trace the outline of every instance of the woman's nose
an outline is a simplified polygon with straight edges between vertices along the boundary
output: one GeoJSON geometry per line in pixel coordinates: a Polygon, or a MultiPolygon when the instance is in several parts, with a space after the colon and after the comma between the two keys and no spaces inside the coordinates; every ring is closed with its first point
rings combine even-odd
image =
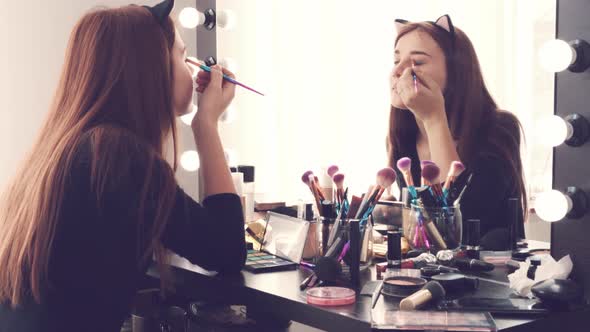
{"type": "Polygon", "coordinates": [[[396,64],[393,71],[393,75],[396,77],[400,77],[405,69],[410,65],[410,61],[408,60],[400,60],[397,65],[396,64]]]}

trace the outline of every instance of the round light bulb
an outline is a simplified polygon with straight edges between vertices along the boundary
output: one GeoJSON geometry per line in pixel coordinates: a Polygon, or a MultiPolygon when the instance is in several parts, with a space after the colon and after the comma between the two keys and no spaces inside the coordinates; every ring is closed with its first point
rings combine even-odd
{"type": "Polygon", "coordinates": [[[550,147],[554,147],[558,146],[568,139],[572,137],[573,133],[573,128],[571,124],[560,117],[555,115],[542,118],[538,123],[536,135],[540,143],[544,146],[550,147]]]}
{"type": "Polygon", "coordinates": [[[228,124],[234,122],[237,118],[237,112],[234,106],[229,106],[222,114],[220,117],[219,121],[223,123],[228,124]]]}
{"type": "Polygon", "coordinates": [[[542,67],[548,71],[553,72],[559,72],[566,69],[576,61],[576,51],[566,42],[562,40],[556,39],[547,42],[539,49],[539,61],[542,67]]]}
{"type": "Polygon", "coordinates": [[[200,163],[198,152],[193,150],[189,150],[182,153],[180,161],[181,165],[186,171],[193,172],[199,169],[200,163]]]}
{"type": "Polygon", "coordinates": [[[187,125],[191,125],[193,119],[198,110],[197,106],[193,104],[192,106],[192,110],[190,113],[183,115],[180,117],[182,122],[187,125]]]}
{"type": "Polygon", "coordinates": [[[554,222],[563,219],[572,208],[572,201],[570,198],[559,191],[555,190],[551,190],[539,194],[535,201],[535,212],[540,218],[548,222],[554,222]]]}
{"type": "Polygon", "coordinates": [[[218,27],[223,29],[226,30],[231,30],[236,24],[236,16],[234,12],[230,10],[218,10],[216,16],[216,22],[218,27]]]}
{"type": "Polygon", "coordinates": [[[205,22],[205,18],[204,14],[199,12],[196,8],[192,7],[185,7],[180,11],[179,16],[179,20],[181,24],[184,28],[192,29],[205,22]]]}

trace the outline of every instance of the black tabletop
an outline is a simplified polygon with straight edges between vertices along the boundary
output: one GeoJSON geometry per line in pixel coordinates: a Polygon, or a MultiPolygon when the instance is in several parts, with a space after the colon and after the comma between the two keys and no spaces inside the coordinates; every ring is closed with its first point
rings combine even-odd
{"type": "MultiPolygon", "coordinates": [[[[299,284],[310,272],[302,267],[296,270],[256,274],[244,271],[237,275],[209,275],[183,259],[175,258],[172,264],[176,291],[190,297],[205,298],[215,301],[220,300],[230,303],[247,305],[249,309],[254,308],[259,313],[285,320],[292,320],[321,329],[331,331],[371,331],[371,297],[358,294],[355,304],[336,307],[323,307],[307,304],[305,291],[299,291],[299,284]]],[[[520,331],[553,331],[551,326],[562,326],[569,324],[570,328],[589,324],[590,311],[586,309],[581,313],[553,313],[544,316],[516,315],[494,315],[495,322],[499,330],[520,331]]],[[[509,298],[513,296],[508,284],[506,268],[497,267],[493,272],[474,275],[480,279],[480,286],[476,292],[464,295],[491,298],[509,298]]],[[[361,284],[376,280],[374,268],[361,272],[361,284]]],[[[385,310],[395,305],[381,296],[377,302],[374,310],[385,310]]],[[[159,277],[155,264],[149,269],[148,274],[154,277],[159,277]]]]}

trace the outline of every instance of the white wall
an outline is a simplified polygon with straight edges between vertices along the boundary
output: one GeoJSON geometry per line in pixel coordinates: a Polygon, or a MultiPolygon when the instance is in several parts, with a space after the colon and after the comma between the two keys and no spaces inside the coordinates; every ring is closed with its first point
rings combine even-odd
{"type": "MultiPolygon", "coordinates": [[[[285,199],[304,198],[307,193],[299,178],[305,169],[320,170],[320,166],[335,162],[343,168],[356,194],[373,181],[375,171],[385,164],[384,141],[389,98],[387,76],[391,67],[394,35],[393,19],[430,20],[448,12],[455,23],[471,37],[479,56],[488,86],[502,107],[515,112],[530,132],[536,116],[552,112],[552,76],[541,72],[536,65],[534,52],[541,40],[553,37],[555,0],[415,1],[410,4],[397,0],[351,1],[323,0],[319,1],[217,0],[218,9],[232,9],[238,16],[234,30],[218,30],[218,56],[236,59],[238,78],[268,94],[264,98],[239,89],[233,106],[237,115],[236,121],[222,126],[225,145],[235,151],[238,163],[249,163],[257,166],[257,189],[285,199]]],[[[0,37],[3,45],[0,60],[0,190],[4,186],[31,145],[45,116],[57,83],[69,34],[77,19],[90,9],[100,5],[115,6],[129,4],[123,0],[40,0],[18,1],[0,0],[0,37]]],[[[527,136],[528,150],[524,152],[531,190],[539,191],[547,187],[547,176],[551,171],[548,152],[535,146],[533,137],[527,136]]],[[[180,171],[180,182],[190,193],[196,193],[195,174],[180,171]]],[[[195,53],[195,31],[180,29],[191,54],[195,53]]],[[[548,229],[533,226],[529,234],[548,240],[548,229]]],[[[194,4],[194,0],[177,1],[176,11],[187,5],[194,4]]],[[[155,4],[158,0],[138,1],[142,4],[155,4]]],[[[184,139],[188,128],[180,124],[184,139]]]]}
{"type": "MultiPolygon", "coordinates": [[[[98,6],[117,6],[126,5],[134,2],[143,5],[154,5],[159,0],[50,0],[22,0],[16,1],[0,0],[0,40],[3,46],[0,57],[0,190],[4,187],[23,157],[32,144],[47,112],[58,81],[70,32],[79,18],[87,11],[98,6]]],[[[194,31],[180,30],[190,52],[194,52],[196,43],[194,31]]],[[[192,182],[188,181],[187,186],[190,192],[196,192],[196,175],[193,174],[192,182]]],[[[194,0],[177,1],[176,8],[195,3],[194,0]]],[[[181,131],[189,129],[181,127],[181,131]]]]}
{"type": "MultiPolygon", "coordinates": [[[[237,78],[268,94],[263,98],[239,88],[233,106],[236,111],[236,120],[223,126],[223,136],[226,148],[234,150],[238,163],[254,164],[257,168],[257,191],[286,200],[311,200],[311,195],[300,180],[301,173],[309,169],[321,174],[321,168],[336,163],[347,176],[345,181],[353,194],[360,194],[374,181],[376,172],[386,165],[385,140],[389,108],[388,76],[393,65],[394,19],[403,18],[412,21],[434,20],[444,14],[450,14],[454,24],[469,36],[477,52],[487,86],[501,108],[516,113],[525,128],[527,145],[522,152],[531,194],[551,187],[551,168],[551,149],[538,147],[533,134],[535,120],[541,116],[553,113],[553,74],[542,71],[536,60],[536,54],[541,42],[554,38],[555,16],[555,1],[511,0],[457,0],[447,1],[425,0],[408,2],[399,0],[348,1],[338,0],[286,0],[282,1],[264,0],[249,1],[235,0],[217,0],[218,9],[231,9],[237,14],[237,24],[234,30],[217,29],[218,57],[232,57],[237,64],[237,78]]],[[[545,231],[539,238],[550,240],[545,231]]]]}

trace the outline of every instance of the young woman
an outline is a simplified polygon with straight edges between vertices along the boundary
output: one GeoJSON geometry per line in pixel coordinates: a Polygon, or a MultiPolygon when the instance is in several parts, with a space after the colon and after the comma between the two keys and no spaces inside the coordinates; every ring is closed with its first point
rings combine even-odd
{"type": "MultiPolygon", "coordinates": [[[[388,144],[389,163],[393,168],[400,157],[411,157],[413,182],[420,183],[420,160],[432,160],[440,167],[442,176],[446,176],[452,161],[461,160],[469,170],[463,174],[473,173],[473,179],[462,199],[461,206],[463,220],[480,219],[482,236],[486,234],[500,247],[508,245],[504,242],[498,244],[497,230],[507,229],[514,219],[507,207],[509,198],[518,198],[521,203],[517,221],[520,237],[524,237],[523,222],[526,209],[526,197],[522,174],[522,165],[520,157],[520,124],[512,114],[499,110],[484,83],[478,60],[471,42],[463,32],[453,26],[449,16],[445,14],[435,22],[410,23],[402,20],[396,20],[398,34],[395,42],[394,61],[395,65],[391,77],[391,105],[388,144]],[[413,83],[412,70],[417,78],[417,87],[413,83]]],[[[398,176],[400,188],[406,186],[402,176],[398,176]]],[[[459,180],[465,182],[466,175],[459,180]]]]}
{"type": "Polygon", "coordinates": [[[201,206],[179,188],[174,177],[174,169],[163,158],[163,146],[168,137],[176,139],[175,117],[186,113],[190,109],[193,91],[192,69],[185,63],[186,49],[168,15],[174,1],[167,1],[153,8],[134,6],[98,10],[87,14],[76,25],[71,36],[60,81],[52,108],[36,142],[22,167],[3,197],[0,218],[0,331],[118,331],[129,312],[139,279],[144,275],[154,254],[163,269],[166,248],[207,269],[228,272],[240,271],[246,256],[241,202],[234,189],[218,132],[217,120],[234,96],[234,85],[223,82],[221,69],[216,66],[211,74],[199,72],[196,80],[198,92],[202,92],[192,127],[204,177],[206,196],[201,206]]]}

